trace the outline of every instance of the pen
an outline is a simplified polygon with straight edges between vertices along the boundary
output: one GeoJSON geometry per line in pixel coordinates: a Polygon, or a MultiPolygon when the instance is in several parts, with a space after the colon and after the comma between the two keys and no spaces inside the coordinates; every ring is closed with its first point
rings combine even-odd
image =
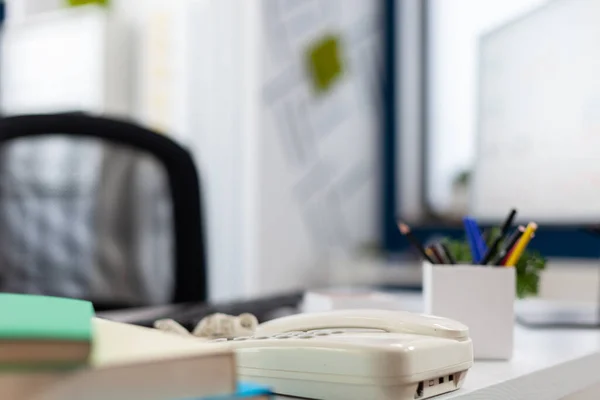
{"type": "Polygon", "coordinates": [[[485,266],[490,260],[496,251],[500,243],[506,235],[514,219],[517,212],[516,209],[512,209],[507,217],[501,227],[500,234],[492,243],[484,255],[482,260],[480,264],[485,266]]]}
{"type": "Polygon", "coordinates": [[[450,264],[454,265],[456,262],[452,254],[449,250],[446,244],[442,242],[440,242],[440,246],[442,249],[444,253],[450,264]]]}
{"type": "Polygon", "coordinates": [[[492,265],[501,266],[504,259],[520,238],[525,230],[525,228],[520,225],[506,241],[504,245],[492,262],[492,265]]]}
{"type": "MultiPolygon", "coordinates": [[[[504,257],[502,265],[507,265],[506,262],[511,256],[513,251],[514,251],[515,247],[516,246],[513,246],[505,257],[504,257]]],[[[535,234],[531,234],[530,240],[533,240],[531,239],[535,238],[535,234]]],[[[523,228],[523,232],[524,230],[526,228],[523,228]]]]}
{"type": "Polygon", "coordinates": [[[482,234],[480,229],[475,219],[469,216],[470,223],[472,227],[472,232],[474,236],[475,243],[477,247],[478,255],[476,262],[480,262],[484,255],[487,251],[487,247],[485,242],[484,242],[482,234]]]}
{"type": "Polygon", "coordinates": [[[426,252],[424,248],[417,238],[412,234],[410,226],[402,222],[398,222],[397,224],[400,231],[409,241],[417,250],[423,258],[432,264],[436,264],[430,256],[426,252]]]}
{"type": "Polygon", "coordinates": [[[474,264],[480,262],[487,250],[486,246],[484,242],[479,228],[476,221],[471,217],[466,216],[463,220],[467,233],[471,237],[470,242],[474,248],[472,249],[473,261],[474,264]]]}
{"type": "Polygon", "coordinates": [[[471,254],[473,263],[475,263],[478,259],[478,252],[477,247],[475,243],[474,236],[472,232],[472,227],[468,218],[464,216],[463,221],[465,232],[466,238],[469,245],[469,247],[471,254]]]}
{"type": "Polygon", "coordinates": [[[450,264],[450,262],[446,255],[444,250],[441,245],[442,244],[438,242],[434,244],[433,243],[432,249],[442,264],[450,264]]]}
{"type": "Polygon", "coordinates": [[[484,243],[488,244],[490,238],[491,230],[490,228],[483,229],[482,236],[484,243]]]}
{"type": "Polygon", "coordinates": [[[436,261],[436,264],[445,264],[444,260],[443,259],[437,250],[433,245],[426,247],[426,252],[430,257],[431,258],[436,261]]]}
{"type": "Polygon", "coordinates": [[[525,231],[519,240],[516,244],[505,265],[506,266],[514,266],[518,260],[519,260],[532,237],[537,228],[537,223],[530,222],[527,226],[525,231]]]}

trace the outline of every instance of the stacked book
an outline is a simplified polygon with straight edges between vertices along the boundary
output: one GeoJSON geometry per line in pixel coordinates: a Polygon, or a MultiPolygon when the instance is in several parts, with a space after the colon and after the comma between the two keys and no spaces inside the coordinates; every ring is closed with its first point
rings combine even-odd
{"type": "Polygon", "coordinates": [[[0,294],[0,391],[3,399],[20,400],[149,400],[208,399],[212,400],[247,399],[268,399],[270,394],[268,390],[250,385],[241,385],[236,382],[236,369],[234,353],[223,345],[206,343],[194,338],[175,335],[152,329],[95,318],[92,304],[85,301],[32,295],[0,294]]]}

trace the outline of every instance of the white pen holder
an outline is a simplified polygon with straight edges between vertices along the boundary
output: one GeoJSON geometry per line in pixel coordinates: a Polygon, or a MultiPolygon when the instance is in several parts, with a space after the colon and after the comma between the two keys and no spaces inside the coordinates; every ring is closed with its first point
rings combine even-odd
{"type": "Polygon", "coordinates": [[[458,321],[468,326],[470,336],[473,342],[474,355],[475,359],[494,359],[507,360],[512,357],[513,349],[514,323],[514,305],[516,289],[516,276],[514,267],[500,267],[465,265],[461,264],[453,265],[433,265],[424,261],[423,270],[423,288],[425,313],[450,318],[458,321]]]}

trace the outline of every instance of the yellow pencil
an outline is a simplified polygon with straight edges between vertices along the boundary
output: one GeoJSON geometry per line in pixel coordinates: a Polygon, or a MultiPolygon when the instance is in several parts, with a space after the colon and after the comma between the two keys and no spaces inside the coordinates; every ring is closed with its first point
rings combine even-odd
{"type": "Polygon", "coordinates": [[[527,225],[527,226],[525,231],[515,246],[509,257],[509,258],[505,264],[505,266],[514,266],[520,258],[532,237],[537,228],[537,224],[532,222],[527,225]]]}

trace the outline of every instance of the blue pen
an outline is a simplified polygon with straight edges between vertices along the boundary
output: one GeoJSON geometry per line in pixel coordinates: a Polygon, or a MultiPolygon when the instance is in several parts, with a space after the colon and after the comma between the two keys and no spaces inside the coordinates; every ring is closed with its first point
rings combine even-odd
{"type": "Polygon", "coordinates": [[[475,240],[479,255],[478,262],[479,264],[483,258],[487,251],[487,247],[482,235],[481,230],[478,225],[475,219],[471,218],[475,240]]]}
{"type": "Polygon", "coordinates": [[[470,230],[472,237],[473,242],[476,249],[477,259],[473,260],[477,263],[481,262],[482,258],[483,258],[487,251],[487,247],[485,243],[481,234],[481,231],[475,219],[471,217],[466,217],[467,222],[470,226],[470,230]]]}
{"type": "Polygon", "coordinates": [[[463,221],[464,226],[465,230],[465,233],[469,247],[472,256],[473,264],[477,263],[478,258],[479,260],[478,254],[477,247],[474,240],[474,236],[472,232],[472,225],[469,218],[464,216],[463,221]]]}

